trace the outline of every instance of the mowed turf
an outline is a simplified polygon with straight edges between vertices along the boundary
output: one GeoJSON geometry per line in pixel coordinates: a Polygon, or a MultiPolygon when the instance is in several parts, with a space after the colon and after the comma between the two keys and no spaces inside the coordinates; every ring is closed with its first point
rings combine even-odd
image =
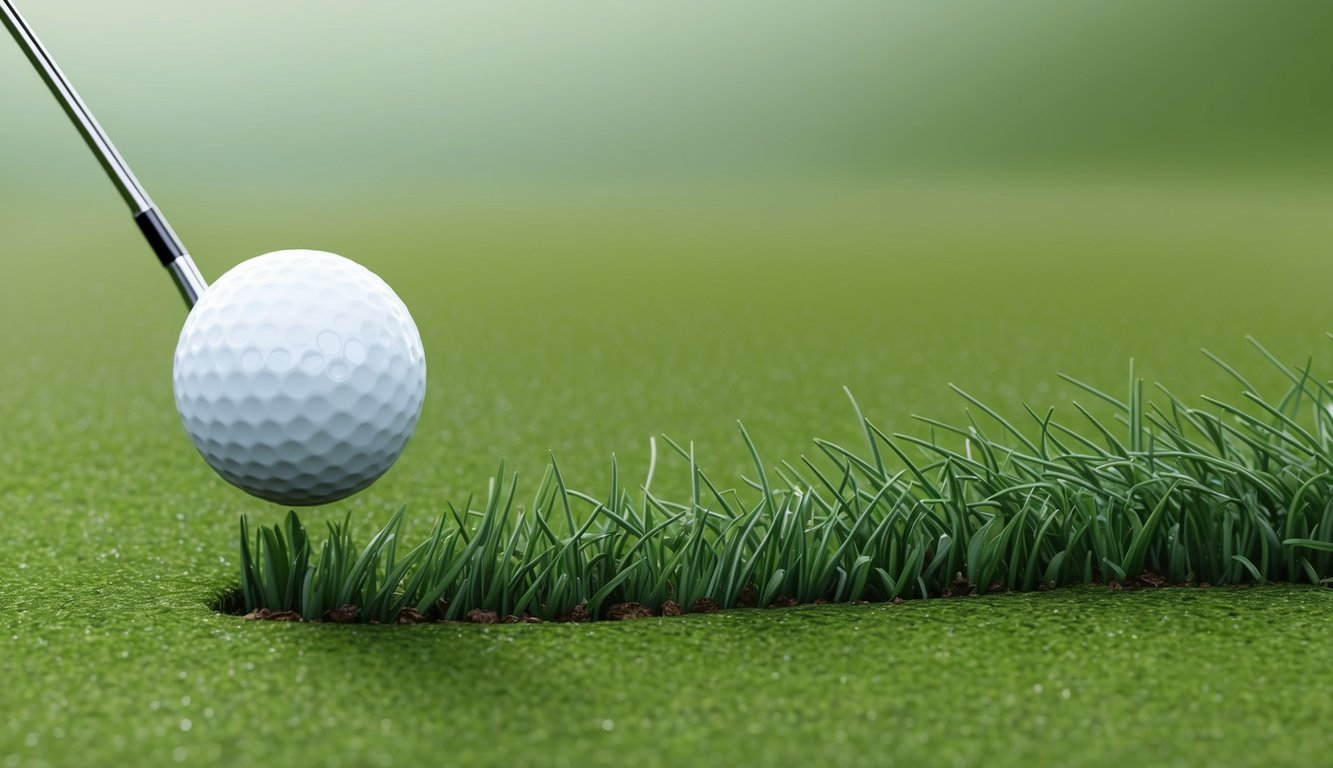
{"type": "MultiPolygon", "coordinates": [[[[871,763],[1106,764],[1311,764],[1330,750],[1333,591],[1290,587],[1114,593],[1096,589],[860,607],[812,607],[594,625],[359,627],[249,623],[209,611],[209,601],[236,582],[236,518],[273,522],[285,511],[248,498],[216,478],[188,444],[170,401],[170,359],[183,311],[110,192],[92,183],[76,200],[50,190],[0,208],[0,629],[1,764],[275,760],[347,765],[449,760],[514,764],[871,763]]],[[[166,208],[209,277],[249,256],[281,247],[329,248],[363,262],[386,278],[412,307],[427,347],[431,381],[421,424],[403,459],[379,485],[347,502],[303,515],[309,527],[350,514],[363,538],[406,503],[411,537],[419,537],[445,505],[478,493],[502,456],[531,490],[552,450],[573,486],[600,493],[612,452],[629,478],[644,470],[649,434],[696,440],[702,464],[719,482],[738,485],[749,461],[733,425],[741,418],[770,462],[798,457],[816,436],[852,443],[858,427],[839,388],[851,386],[870,418],[886,430],[917,432],[911,413],[954,419],[962,408],[944,385],[952,381],[1014,416],[1023,402],[1072,411],[1056,370],[1111,389],[1123,385],[1128,357],[1178,395],[1235,394],[1235,384],[1197,353],[1205,345],[1267,384],[1274,378],[1242,338],[1252,332],[1286,361],[1330,361],[1333,224],[1323,188],[1245,180],[1226,184],[992,178],[883,187],[522,190],[404,190],[377,201],[373,216],[337,195],[185,191],[166,208]]],[[[655,492],[682,492],[686,473],[671,461],[658,467],[655,492]]]]}

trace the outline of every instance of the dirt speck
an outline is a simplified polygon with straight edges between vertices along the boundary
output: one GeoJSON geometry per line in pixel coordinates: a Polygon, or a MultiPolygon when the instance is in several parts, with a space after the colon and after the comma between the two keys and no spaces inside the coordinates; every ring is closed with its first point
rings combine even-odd
{"type": "Polygon", "coordinates": [[[1145,570],[1137,578],[1138,583],[1143,586],[1157,588],[1163,587],[1167,584],[1167,580],[1159,574],[1154,572],[1145,570]]]}
{"type": "Polygon", "coordinates": [[[417,610],[409,607],[401,610],[397,618],[396,623],[401,624],[416,624],[425,623],[427,620],[423,614],[417,610]]]}
{"type": "Polygon", "coordinates": [[[590,621],[594,618],[587,608],[585,604],[580,603],[572,608],[569,612],[560,618],[559,621],[580,623],[590,621]]]}
{"type": "Polygon", "coordinates": [[[303,621],[302,616],[294,611],[275,611],[265,608],[260,608],[245,615],[243,618],[247,620],[277,621],[280,622],[298,622],[303,621]]]}
{"type": "Polygon", "coordinates": [[[737,600],[737,606],[744,608],[751,608],[756,606],[757,602],[757,595],[755,589],[752,585],[747,585],[740,593],[737,600]]]}
{"type": "Polygon", "coordinates": [[[720,604],[714,599],[707,597],[702,597],[695,600],[690,609],[692,613],[713,613],[721,610],[720,604]]]}
{"type": "Polygon", "coordinates": [[[958,597],[971,595],[975,592],[974,587],[970,581],[960,572],[956,572],[955,576],[948,587],[942,592],[942,596],[947,597],[958,597]]]}
{"type": "Polygon", "coordinates": [[[652,617],[652,611],[645,606],[636,602],[626,602],[612,605],[607,609],[606,616],[607,619],[617,621],[652,617]]]}
{"type": "Polygon", "coordinates": [[[359,608],[355,605],[349,604],[345,604],[335,608],[324,612],[322,619],[327,622],[343,624],[348,624],[355,623],[359,620],[360,616],[359,608]]]}

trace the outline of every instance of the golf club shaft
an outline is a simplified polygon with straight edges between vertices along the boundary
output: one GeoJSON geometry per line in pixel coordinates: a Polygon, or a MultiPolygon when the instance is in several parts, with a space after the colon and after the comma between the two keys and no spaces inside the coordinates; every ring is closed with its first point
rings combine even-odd
{"type": "Polygon", "coordinates": [[[161,262],[171,275],[187,305],[192,306],[207,288],[207,284],[178,237],[153,203],[125,161],[70,83],[10,0],[0,0],[0,15],[5,25],[77,128],[132,211],[136,222],[161,262]]]}

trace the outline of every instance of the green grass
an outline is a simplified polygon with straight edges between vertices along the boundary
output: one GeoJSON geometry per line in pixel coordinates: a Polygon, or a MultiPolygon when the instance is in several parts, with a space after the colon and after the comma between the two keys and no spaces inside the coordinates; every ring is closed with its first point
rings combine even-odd
{"type": "MultiPolygon", "coordinates": [[[[1294,586],[1122,593],[1078,590],[878,606],[798,608],[595,625],[352,627],[247,622],[211,611],[211,600],[237,583],[237,516],[270,526],[286,514],[227,486],[194,454],[171,406],[169,365],[181,313],[171,289],[92,170],[87,199],[34,196],[0,207],[0,393],[0,711],[0,764],[302,760],[315,764],[412,762],[448,754],[482,763],[675,764],[705,749],[720,762],[855,764],[897,755],[910,762],[1023,762],[1308,764],[1329,750],[1329,693],[1317,672],[1329,665],[1330,590],[1294,586]]],[[[423,541],[447,501],[481,497],[501,455],[531,497],[553,450],[569,487],[605,491],[611,453],[624,479],[645,477],[650,434],[690,437],[710,478],[754,476],[753,461],[733,426],[739,417],[766,459],[798,461],[816,435],[859,450],[865,438],[840,391],[847,385],[883,431],[928,436],[912,413],[953,420],[961,411],[950,381],[1019,420],[1022,402],[1055,406],[1058,419],[1076,419],[1077,387],[1052,383],[1062,370],[1105,389],[1123,388],[1125,359],[1197,407],[1202,392],[1238,402],[1241,385],[1197,354],[1203,346],[1244,367],[1251,332],[1287,363],[1329,370],[1330,200],[1322,188],[998,180],[885,188],[562,190],[558,194],[405,190],[371,217],[344,199],[156,189],[207,275],[264,250],[301,245],[337,251],[371,265],[402,293],[420,324],[432,367],[420,429],[397,466],[368,492],[305,517],[312,529],[348,516],[356,531],[376,531],[405,503],[404,540],[423,541]]],[[[689,471],[667,471],[665,445],[653,487],[662,499],[689,499],[689,471]]],[[[1286,379],[1277,369],[1254,369],[1254,389],[1280,393],[1286,379]]],[[[1090,405],[1101,420],[1113,419],[1111,404],[1090,405]]]]}
{"type": "MultiPolygon", "coordinates": [[[[391,765],[446,753],[460,764],[598,764],[680,765],[704,755],[717,763],[867,765],[920,763],[1019,765],[1186,765],[1224,758],[1228,766],[1314,765],[1333,745],[1327,724],[1328,688],[1318,677],[1333,661],[1333,591],[1308,587],[1113,592],[1098,589],[852,607],[807,607],[596,624],[371,626],[245,622],[208,611],[203,584],[171,600],[155,598],[133,615],[47,615],[41,635],[12,642],[6,653],[51,660],[34,677],[9,679],[4,752],[66,763],[108,762],[129,757],[144,764],[168,764],[177,753],[192,761],[391,765]]],[[[144,601],[145,592],[111,586],[101,598],[131,603],[144,601]]]]}
{"type": "Polygon", "coordinates": [[[971,407],[965,426],[920,417],[949,440],[886,434],[862,416],[867,448],[859,451],[816,439],[825,461],[768,465],[742,426],[741,433],[754,462],[752,475],[721,486],[700,469],[693,447],[664,439],[686,465],[690,496],[679,500],[661,498],[652,490],[656,461],[636,489],[624,488],[613,461],[608,489],[601,497],[566,486],[557,461],[551,463],[530,504],[517,501],[517,478],[496,473],[481,507],[447,505],[426,541],[401,543],[402,508],[362,549],[354,545],[347,523],[331,523],[323,544],[315,544],[294,511],[281,525],[262,527],[251,536],[245,517],[240,526],[240,604],[246,613],[262,609],[318,620],[331,610],[355,608],[360,621],[391,624],[404,617],[459,620],[475,611],[554,620],[579,612],[599,619],[615,604],[689,612],[701,600],[722,608],[771,606],[781,603],[886,601],[1100,583],[1122,585],[1147,577],[1158,584],[1266,582],[1333,584],[1333,391],[1311,369],[1285,367],[1257,342],[1255,347],[1290,379],[1283,396],[1266,401],[1233,366],[1214,360],[1246,389],[1241,405],[1207,397],[1194,408],[1159,385],[1165,406],[1144,401],[1144,383],[1132,375],[1123,399],[1066,376],[1087,395],[1113,405],[1117,423],[1103,423],[1076,401],[1075,408],[1088,422],[1078,430],[1028,406],[1029,430],[1018,427],[990,406],[958,390],[971,407]]]}

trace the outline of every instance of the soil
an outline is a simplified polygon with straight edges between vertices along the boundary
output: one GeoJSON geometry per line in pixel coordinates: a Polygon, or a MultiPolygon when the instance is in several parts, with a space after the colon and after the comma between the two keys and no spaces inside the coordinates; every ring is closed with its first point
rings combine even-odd
{"type": "Polygon", "coordinates": [[[950,585],[941,592],[941,597],[953,597],[966,596],[975,594],[975,589],[971,582],[960,572],[955,575],[950,585]]]}
{"type": "Polygon", "coordinates": [[[593,621],[593,617],[584,604],[580,603],[574,607],[571,611],[560,618],[559,621],[564,622],[572,622],[579,623],[593,621]]]}
{"type": "Polygon", "coordinates": [[[427,622],[427,618],[420,612],[413,608],[403,608],[396,620],[396,624],[418,624],[427,622]]]}
{"type": "MultiPolygon", "coordinates": [[[[394,624],[450,623],[503,624],[541,623],[543,619],[529,614],[500,616],[497,612],[478,609],[470,610],[461,621],[448,621],[443,619],[444,612],[433,608],[426,615],[412,608],[404,608],[394,624]]],[[[682,606],[672,600],[666,600],[656,612],[642,603],[626,602],[612,604],[606,609],[604,620],[630,620],[655,616],[674,617],[686,614],[682,606]]],[[[1145,571],[1123,582],[1113,581],[1096,584],[1111,591],[1172,587],[1160,573],[1145,571]]],[[[302,622],[307,620],[295,611],[276,611],[260,608],[240,616],[247,620],[290,622],[302,622]]],[[[360,622],[359,607],[348,604],[325,612],[321,619],[326,622],[347,624],[360,622]]],[[[979,594],[976,586],[959,573],[938,597],[953,597],[979,594]]],[[[709,597],[701,597],[690,606],[689,613],[708,614],[726,610],[719,602],[709,597]]],[[[578,604],[556,622],[590,622],[596,619],[584,604],[578,604]]],[[[221,612],[239,615],[239,592],[232,596],[224,596],[215,607],[221,612]]],[[[736,608],[754,608],[756,601],[754,587],[746,587],[738,597],[736,608]]],[[[801,605],[800,601],[786,596],[777,596],[769,608],[787,608],[801,605]]],[[[1191,581],[1173,585],[1182,588],[1209,588],[1213,586],[1207,582],[1197,583],[1191,581]]],[[[997,580],[988,585],[987,593],[1004,591],[1004,585],[997,580]]],[[[903,597],[894,597],[889,603],[898,605],[906,601],[903,597]]],[[[830,604],[828,599],[813,600],[812,605],[830,604]]],[[[1037,586],[1037,591],[1050,591],[1050,587],[1044,583],[1037,586]]],[[[851,605],[867,605],[869,601],[856,599],[851,605]]],[[[441,604],[447,611],[447,603],[441,604]]]]}
{"type": "MultiPolygon", "coordinates": [[[[1142,588],[1159,588],[1168,586],[1167,580],[1159,574],[1146,570],[1136,576],[1130,578],[1123,582],[1112,580],[1106,586],[1113,591],[1142,588]]],[[[1189,587],[1196,586],[1191,582],[1186,582],[1180,586],[1189,587]]],[[[1197,586],[1206,587],[1212,586],[1205,582],[1197,586]]]]}
{"type": "Polygon", "coordinates": [[[1156,588],[1166,586],[1167,580],[1159,574],[1148,571],[1145,571],[1138,576],[1139,585],[1156,588]]]}
{"type": "Polygon", "coordinates": [[[303,617],[294,611],[275,611],[265,608],[261,608],[246,614],[243,618],[250,620],[260,620],[286,622],[298,622],[303,621],[303,617]]]}
{"type": "Polygon", "coordinates": [[[609,620],[617,621],[644,618],[649,618],[653,616],[652,611],[642,604],[635,602],[626,602],[611,605],[607,610],[605,618],[609,620]]]}
{"type": "Polygon", "coordinates": [[[701,597],[696,600],[691,607],[691,613],[713,613],[721,610],[721,605],[716,601],[711,598],[705,597],[701,597]]]}
{"type": "Polygon", "coordinates": [[[361,613],[356,605],[346,604],[336,608],[325,612],[322,617],[324,621],[333,623],[346,624],[357,623],[361,613]]]}

